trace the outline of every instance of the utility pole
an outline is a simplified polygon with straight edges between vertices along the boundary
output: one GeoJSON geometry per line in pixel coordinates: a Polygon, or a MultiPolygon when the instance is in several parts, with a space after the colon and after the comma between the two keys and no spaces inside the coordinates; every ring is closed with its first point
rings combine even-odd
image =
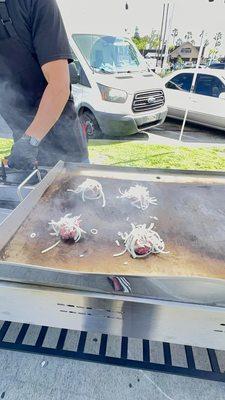
{"type": "Polygon", "coordinates": [[[157,67],[158,65],[160,54],[161,47],[162,41],[163,32],[164,26],[165,12],[166,6],[164,2],[163,7],[162,17],[161,24],[160,32],[159,45],[157,51],[157,67]]]}
{"type": "Polygon", "coordinates": [[[165,49],[165,41],[167,33],[168,21],[169,10],[170,4],[168,3],[164,6],[166,7],[166,11],[165,24],[164,29],[162,42],[162,46],[160,60],[161,67],[162,67],[163,61],[163,53],[165,49]]]}
{"type": "Polygon", "coordinates": [[[165,50],[163,64],[162,66],[163,70],[165,69],[167,64],[169,53],[170,37],[171,39],[172,30],[173,18],[174,16],[175,4],[168,4],[169,8],[168,10],[169,16],[169,21],[168,23],[167,30],[165,38],[165,50]]]}
{"type": "Polygon", "coordinates": [[[159,59],[160,61],[160,65],[163,69],[165,65],[166,65],[169,51],[169,37],[171,36],[172,28],[172,23],[174,11],[174,4],[171,4],[170,1],[166,1],[163,5],[162,19],[161,22],[160,36],[159,45],[157,51],[157,66],[159,63],[159,59]],[[163,57],[164,54],[164,59],[163,57]]]}

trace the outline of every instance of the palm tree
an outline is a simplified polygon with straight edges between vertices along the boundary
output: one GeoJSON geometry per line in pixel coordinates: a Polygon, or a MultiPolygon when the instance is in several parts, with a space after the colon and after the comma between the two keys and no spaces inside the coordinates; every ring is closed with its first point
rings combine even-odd
{"type": "Polygon", "coordinates": [[[221,42],[222,36],[223,36],[221,32],[220,32],[216,33],[216,34],[213,39],[215,40],[215,49],[221,46],[221,42]]]}
{"type": "Polygon", "coordinates": [[[191,31],[188,31],[186,35],[185,34],[185,39],[186,41],[190,41],[192,39],[193,35],[191,31]]]}
{"type": "Polygon", "coordinates": [[[223,36],[224,35],[220,32],[217,32],[214,37],[215,38],[213,38],[215,42],[214,47],[215,48],[210,49],[209,54],[211,63],[212,63],[218,54],[218,49],[221,45],[221,40],[223,36]]]}
{"type": "Polygon", "coordinates": [[[173,45],[174,47],[176,37],[178,36],[178,29],[176,28],[174,28],[171,35],[173,38],[173,45]]]}
{"type": "Polygon", "coordinates": [[[209,50],[210,64],[214,61],[218,53],[218,50],[215,48],[213,48],[209,50]]]}
{"type": "Polygon", "coordinates": [[[139,29],[138,26],[136,26],[134,36],[134,38],[139,39],[140,39],[139,29]]]}
{"type": "Polygon", "coordinates": [[[178,40],[177,38],[176,45],[177,47],[178,45],[178,47],[182,45],[183,42],[181,38],[179,38],[178,40]]]}

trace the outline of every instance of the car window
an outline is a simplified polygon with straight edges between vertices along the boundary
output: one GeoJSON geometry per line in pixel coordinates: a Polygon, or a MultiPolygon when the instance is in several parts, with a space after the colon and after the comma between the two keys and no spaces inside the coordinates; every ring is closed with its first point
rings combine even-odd
{"type": "Polygon", "coordinates": [[[209,68],[214,69],[225,69],[225,64],[221,63],[217,64],[211,64],[209,67],[209,68]]]}
{"type": "Polygon", "coordinates": [[[222,92],[225,92],[225,86],[222,81],[218,78],[212,75],[208,75],[200,74],[197,77],[195,88],[195,93],[198,94],[218,98],[222,92]]]}
{"type": "Polygon", "coordinates": [[[183,91],[190,92],[193,78],[193,74],[191,73],[181,73],[172,78],[166,85],[166,88],[171,89],[183,91]]]}

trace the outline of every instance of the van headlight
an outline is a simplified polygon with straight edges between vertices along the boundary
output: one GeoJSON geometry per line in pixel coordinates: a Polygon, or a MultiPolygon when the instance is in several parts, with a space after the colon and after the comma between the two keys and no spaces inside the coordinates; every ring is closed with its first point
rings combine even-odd
{"type": "Polygon", "coordinates": [[[125,103],[127,99],[128,95],[125,91],[109,87],[98,83],[98,86],[101,93],[102,99],[105,101],[120,103],[125,103]]]}

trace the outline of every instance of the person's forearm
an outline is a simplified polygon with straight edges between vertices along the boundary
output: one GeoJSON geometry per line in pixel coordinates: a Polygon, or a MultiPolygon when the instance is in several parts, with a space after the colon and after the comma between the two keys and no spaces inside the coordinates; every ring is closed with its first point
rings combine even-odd
{"type": "Polygon", "coordinates": [[[26,131],[25,134],[32,136],[39,140],[43,139],[50,130],[53,127],[60,117],[68,100],[70,93],[69,87],[55,84],[56,83],[49,83],[46,88],[44,92],[36,115],[33,121],[26,131]]]}

